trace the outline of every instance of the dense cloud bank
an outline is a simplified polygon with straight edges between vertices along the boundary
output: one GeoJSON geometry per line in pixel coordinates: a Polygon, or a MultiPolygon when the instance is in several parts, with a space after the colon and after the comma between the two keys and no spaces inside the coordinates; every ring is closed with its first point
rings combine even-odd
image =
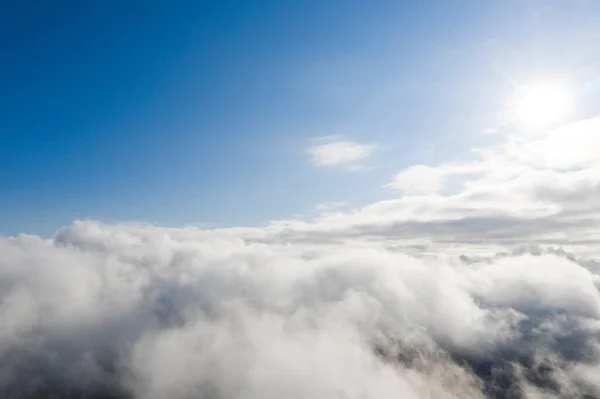
{"type": "Polygon", "coordinates": [[[406,255],[372,242],[354,246],[337,244],[275,244],[244,240],[233,231],[210,231],[77,222],[48,241],[32,235],[0,239],[0,398],[68,397],[165,399],[204,398],[549,398],[600,397],[600,280],[594,260],[581,261],[563,251],[527,250],[485,258],[469,256],[420,258],[406,255]]]}

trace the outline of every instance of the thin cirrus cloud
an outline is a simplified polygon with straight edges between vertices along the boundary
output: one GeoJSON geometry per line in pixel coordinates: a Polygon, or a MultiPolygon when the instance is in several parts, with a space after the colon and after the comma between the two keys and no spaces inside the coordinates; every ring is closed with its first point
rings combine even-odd
{"type": "Polygon", "coordinates": [[[365,166],[361,164],[373,155],[377,148],[376,144],[370,143],[360,143],[344,139],[338,136],[327,136],[314,139],[313,144],[307,151],[311,164],[320,167],[344,167],[355,168],[365,166]]]}

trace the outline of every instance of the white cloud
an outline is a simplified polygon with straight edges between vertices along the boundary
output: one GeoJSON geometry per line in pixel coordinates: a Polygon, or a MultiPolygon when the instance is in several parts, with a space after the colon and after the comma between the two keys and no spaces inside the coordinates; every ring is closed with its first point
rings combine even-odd
{"type": "Polygon", "coordinates": [[[452,163],[442,164],[434,167],[425,165],[412,165],[399,172],[390,183],[384,185],[384,187],[398,190],[406,194],[433,194],[438,193],[446,187],[447,181],[450,177],[471,177],[480,175],[489,170],[488,166],[479,162],[473,162],[469,163],[452,163]]]}
{"type": "Polygon", "coordinates": [[[307,150],[311,163],[315,166],[334,166],[361,167],[360,162],[365,160],[373,154],[377,147],[375,144],[365,144],[344,140],[336,136],[328,136],[316,140],[314,145],[307,150]]]}
{"type": "MultiPolygon", "coordinates": [[[[341,211],[335,203],[320,207],[323,214],[311,221],[279,220],[260,228],[236,228],[212,230],[162,228],[149,225],[111,225],[79,220],[47,240],[34,236],[0,237],[0,395],[22,397],[107,395],[145,399],[202,397],[217,398],[341,397],[354,398],[505,398],[570,397],[598,394],[600,361],[600,260],[593,257],[600,255],[600,159],[593,134],[600,119],[594,118],[531,137],[507,137],[499,144],[477,150],[473,161],[406,168],[390,185],[413,195],[373,203],[356,210],[341,211]],[[444,190],[454,180],[453,190],[444,190]]],[[[343,142],[338,138],[327,138],[316,147],[343,142]]],[[[330,164],[353,164],[347,154],[330,164]]]]}
{"type": "MultiPolygon", "coordinates": [[[[528,392],[559,388],[577,398],[598,389],[594,368],[599,368],[600,294],[597,288],[600,277],[577,260],[560,254],[520,255],[482,259],[474,266],[455,259],[412,257],[364,239],[353,244],[262,243],[244,239],[245,230],[168,229],[145,225],[110,225],[80,220],[48,241],[32,236],[0,239],[0,392],[18,397],[61,396],[69,394],[143,398],[223,397],[228,398],[304,398],[344,396],[350,398],[482,398],[499,388],[533,398],[528,392]]],[[[549,391],[544,397],[559,396],[559,391],[549,391]]]]}
{"type": "Polygon", "coordinates": [[[446,174],[444,170],[440,168],[435,168],[423,165],[413,165],[402,171],[397,174],[392,182],[387,184],[386,187],[387,187],[402,191],[408,194],[435,193],[443,189],[443,180],[446,174]]]}
{"type": "Polygon", "coordinates": [[[600,150],[597,131],[600,127],[600,116],[568,124],[557,129],[530,136],[508,136],[491,147],[474,149],[475,156],[471,161],[451,162],[433,166],[415,165],[402,170],[387,186],[411,195],[370,205],[350,214],[322,218],[308,229],[327,231],[329,236],[340,234],[360,236],[366,234],[402,244],[407,242],[434,250],[446,250],[450,242],[454,248],[487,248],[492,251],[502,247],[518,245],[524,241],[568,247],[583,253],[600,254],[594,242],[600,238],[600,232],[597,228],[600,218],[600,150]],[[341,226],[338,232],[334,226],[341,226]]]}
{"type": "Polygon", "coordinates": [[[600,156],[600,115],[593,118],[572,123],[544,133],[540,136],[532,137],[526,137],[513,141],[508,151],[520,160],[536,167],[555,169],[562,169],[586,167],[593,164],[598,164],[600,156]]]}
{"type": "Polygon", "coordinates": [[[332,202],[315,205],[315,209],[318,211],[322,212],[326,212],[336,210],[344,207],[348,204],[342,201],[337,201],[339,202],[332,202]]]}

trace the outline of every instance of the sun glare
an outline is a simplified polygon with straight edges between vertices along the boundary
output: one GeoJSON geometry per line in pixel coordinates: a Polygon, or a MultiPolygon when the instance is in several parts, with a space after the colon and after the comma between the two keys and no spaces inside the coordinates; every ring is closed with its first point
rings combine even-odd
{"type": "Polygon", "coordinates": [[[518,87],[517,97],[514,106],[514,119],[519,122],[531,127],[543,127],[558,122],[564,118],[568,112],[571,104],[570,94],[566,87],[557,84],[547,83],[541,83],[533,85],[518,87]]]}

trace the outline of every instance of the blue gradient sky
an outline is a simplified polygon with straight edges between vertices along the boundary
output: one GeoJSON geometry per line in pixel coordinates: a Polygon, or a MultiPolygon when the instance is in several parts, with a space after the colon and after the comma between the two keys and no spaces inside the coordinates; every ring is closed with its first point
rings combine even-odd
{"type": "Polygon", "coordinates": [[[573,49],[573,35],[582,31],[598,13],[599,2],[573,1],[347,1],[161,1],[108,1],[4,2],[0,16],[0,206],[0,234],[23,232],[48,234],[77,218],[209,226],[250,225],[310,212],[318,204],[344,201],[352,207],[399,195],[382,187],[398,170],[413,164],[438,162],[467,155],[470,143],[495,139],[481,133],[496,126],[515,81],[526,81],[535,74],[566,75],[580,83],[593,78],[587,70],[590,42],[573,49]],[[376,143],[377,151],[364,169],[313,167],[305,154],[312,138],[333,135],[361,143],[376,143]]]}

